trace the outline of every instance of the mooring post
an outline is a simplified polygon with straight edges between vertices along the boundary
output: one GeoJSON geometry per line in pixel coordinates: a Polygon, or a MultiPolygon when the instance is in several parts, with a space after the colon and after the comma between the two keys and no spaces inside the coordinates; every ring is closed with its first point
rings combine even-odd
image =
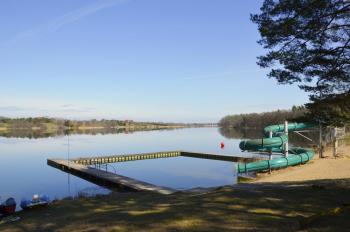
{"type": "Polygon", "coordinates": [[[285,157],[288,157],[288,148],[289,150],[288,142],[289,138],[288,137],[288,123],[287,119],[284,123],[284,132],[287,137],[287,140],[285,144],[284,145],[284,149],[285,157]]]}

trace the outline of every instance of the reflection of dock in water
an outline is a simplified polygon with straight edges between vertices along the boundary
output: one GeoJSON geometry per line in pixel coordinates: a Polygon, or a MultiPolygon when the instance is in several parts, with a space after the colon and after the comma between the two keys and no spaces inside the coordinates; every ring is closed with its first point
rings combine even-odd
{"type": "Polygon", "coordinates": [[[85,179],[99,185],[105,186],[109,188],[127,191],[150,191],[165,194],[170,194],[176,191],[176,190],[164,187],[154,185],[124,176],[91,167],[88,165],[98,165],[112,163],[134,161],[139,160],[165,158],[178,157],[179,156],[214,160],[218,160],[232,162],[246,162],[257,158],[223,155],[204,153],[180,151],[171,151],[167,152],[148,153],[127,155],[117,155],[93,157],[78,158],[69,160],[57,159],[48,159],[46,164],[85,179]]]}

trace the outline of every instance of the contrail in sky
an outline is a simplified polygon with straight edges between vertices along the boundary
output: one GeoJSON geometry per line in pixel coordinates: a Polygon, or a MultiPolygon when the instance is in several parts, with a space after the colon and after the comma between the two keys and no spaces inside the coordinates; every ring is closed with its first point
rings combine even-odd
{"type": "Polygon", "coordinates": [[[50,23],[47,28],[51,31],[55,31],[64,26],[68,24],[73,23],[87,16],[95,13],[104,9],[114,6],[114,5],[123,3],[129,1],[127,0],[100,0],[93,4],[91,4],[68,13],[58,18],[50,23]]]}
{"type": "Polygon", "coordinates": [[[28,38],[37,36],[45,33],[54,32],[58,30],[64,26],[75,22],[104,9],[112,7],[118,4],[122,4],[131,0],[99,0],[92,4],[85,6],[73,11],[67,13],[53,20],[46,24],[41,25],[36,28],[18,34],[9,40],[8,40],[6,44],[13,44],[20,41],[28,38]]]}

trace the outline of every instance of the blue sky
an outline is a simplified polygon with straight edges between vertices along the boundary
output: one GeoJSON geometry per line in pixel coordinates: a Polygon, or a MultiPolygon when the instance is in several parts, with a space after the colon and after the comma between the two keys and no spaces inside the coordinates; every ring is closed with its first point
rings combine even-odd
{"type": "Polygon", "coordinates": [[[249,20],[249,15],[259,11],[262,0],[97,0],[27,0],[1,0],[0,5],[0,115],[13,117],[30,116],[45,116],[78,119],[101,118],[129,119],[147,121],[202,122],[216,122],[223,116],[230,114],[267,111],[277,109],[286,109],[294,105],[305,104],[308,100],[307,95],[295,86],[287,86],[277,85],[276,81],[265,77],[268,70],[260,69],[256,64],[256,57],[265,53],[256,42],[259,38],[257,27],[249,20]]]}

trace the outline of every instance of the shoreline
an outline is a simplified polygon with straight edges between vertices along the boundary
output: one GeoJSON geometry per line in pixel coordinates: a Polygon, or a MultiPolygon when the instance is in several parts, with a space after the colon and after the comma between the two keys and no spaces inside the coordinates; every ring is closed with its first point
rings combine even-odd
{"type": "Polygon", "coordinates": [[[0,230],[6,232],[33,231],[173,231],[230,231],[234,230],[245,231],[309,231],[336,231],[350,228],[350,223],[348,219],[350,215],[350,145],[339,148],[340,157],[334,159],[331,155],[331,150],[327,148],[325,155],[329,157],[321,159],[316,155],[314,159],[306,164],[273,171],[272,174],[265,173],[259,174],[257,179],[251,182],[238,184],[233,186],[225,186],[214,188],[200,188],[189,191],[181,191],[168,195],[162,195],[150,192],[126,193],[112,193],[108,195],[85,198],[58,200],[48,207],[29,211],[22,211],[15,214],[22,219],[17,222],[13,222],[0,225],[0,230]],[[339,164],[346,168],[340,173],[339,164]]]}
{"type": "Polygon", "coordinates": [[[35,127],[31,129],[25,128],[8,128],[0,127],[0,136],[7,137],[13,137],[26,138],[24,137],[32,138],[36,138],[51,137],[60,136],[68,134],[107,134],[128,133],[154,131],[173,130],[195,128],[209,128],[209,126],[179,126],[169,125],[167,126],[134,126],[124,127],[126,126],[118,127],[83,127],[67,129],[59,128],[54,128],[44,129],[35,127]]]}
{"type": "Polygon", "coordinates": [[[0,127],[0,131],[25,131],[23,130],[32,131],[40,131],[44,133],[49,132],[67,131],[72,130],[72,131],[77,130],[83,130],[81,131],[88,130],[118,130],[123,129],[128,130],[157,129],[172,129],[193,128],[202,128],[215,127],[217,126],[207,125],[156,125],[133,125],[129,126],[119,126],[115,127],[93,126],[82,126],[67,128],[61,128],[57,127],[53,128],[48,128],[44,129],[40,127],[23,128],[13,127],[0,127]]]}

